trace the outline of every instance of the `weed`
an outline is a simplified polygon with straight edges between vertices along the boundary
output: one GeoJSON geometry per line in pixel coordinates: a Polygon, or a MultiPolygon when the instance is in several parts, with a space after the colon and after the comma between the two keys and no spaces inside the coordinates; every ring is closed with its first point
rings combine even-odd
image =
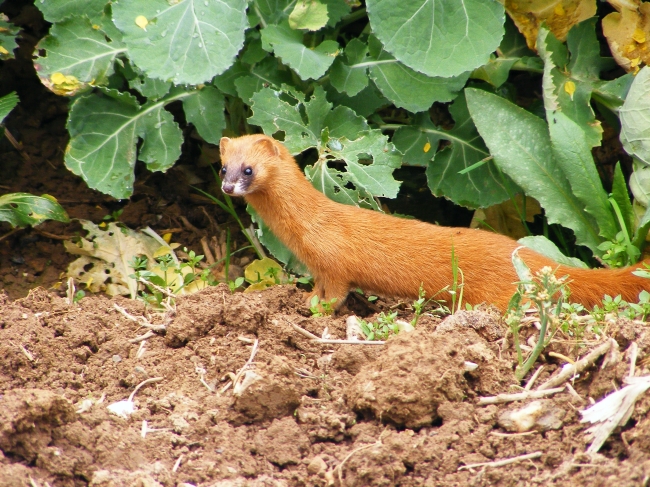
{"type": "Polygon", "coordinates": [[[451,253],[452,276],[453,278],[451,290],[448,291],[451,296],[452,303],[450,311],[453,314],[461,309],[462,300],[463,298],[464,276],[462,270],[458,265],[458,259],[455,253],[454,246],[452,242],[451,253]]]}
{"type": "Polygon", "coordinates": [[[515,371],[515,376],[520,380],[526,375],[550,340],[553,333],[547,332],[559,324],[559,317],[562,306],[567,294],[566,277],[556,278],[553,269],[547,266],[538,271],[533,278],[524,262],[515,254],[512,261],[518,260],[516,267],[521,279],[523,273],[525,278],[518,285],[518,290],[509,303],[509,311],[506,316],[506,321],[512,330],[518,358],[518,365],[515,371]],[[519,326],[524,313],[531,303],[535,303],[540,319],[540,328],[539,337],[535,346],[526,360],[524,361],[519,342],[519,326]],[[529,302],[521,303],[525,299],[529,302]]]}
{"type": "Polygon", "coordinates": [[[310,301],[310,309],[312,316],[317,317],[328,316],[333,314],[335,310],[334,306],[337,300],[338,299],[334,298],[328,301],[319,299],[318,295],[313,295],[310,301]]]}
{"type": "Polygon", "coordinates": [[[397,311],[386,314],[382,311],[377,317],[377,322],[367,322],[363,320],[358,320],[359,325],[367,340],[371,341],[378,340],[386,340],[391,335],[396,334],[400,331],[397,322],[396,324],[397,311]]]}

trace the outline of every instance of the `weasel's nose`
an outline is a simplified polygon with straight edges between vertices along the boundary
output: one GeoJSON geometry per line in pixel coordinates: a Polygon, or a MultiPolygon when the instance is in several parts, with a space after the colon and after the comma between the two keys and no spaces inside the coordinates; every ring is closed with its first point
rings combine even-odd
{"type": "Polygon", "coordinates": [[[223,193],[224,192],[228,194],[232,194],[234,191],[235,185],[231,183],[223,183],[222,186],[223,193]]]}

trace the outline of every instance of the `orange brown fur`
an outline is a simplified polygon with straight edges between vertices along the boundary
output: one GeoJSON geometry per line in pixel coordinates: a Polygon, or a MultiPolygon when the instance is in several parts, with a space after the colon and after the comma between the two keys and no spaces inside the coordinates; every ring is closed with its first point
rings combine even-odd
{"type": "MultiPolygon", "coordinates": [[[[280,142],[263,135],[249,135],[234,139],[223,138],[221,143],[223,186],[230,194],[244,196],[274,233],[312,272],[315,282],[315,291],[321,299],[330,300],[335,297],[340,305],[351,289],[359,287],[368,292],[404,298],[417,298],[421,283],[429,297],[452,283],[451,252],[453,247],[460,268],[464,275],[464,301],[472,304],[493,303],[504,311],[516,288],[517,277],[511,262],[511,254],[520,244],[507,237],[481,230],[444,227],[413,220],[404,219],[332,201],[312,186],[288,151],[280,142]],[[243,168],[250,168],[252,172],[245,192],[231,191],[243,168]]],[[[648,280],[634,276],[629,269],[582,269],[559,266],[556,276],[570,275],[571,301],[591,306],[600,302],[604,294],[619,295],[630,301],[636,301],[640,291],[650,287],[648,280]]],[[[524,247],[519,253],[531,270],[536,271],[545,266],[558,267],[557,263],[524,247]]]]}

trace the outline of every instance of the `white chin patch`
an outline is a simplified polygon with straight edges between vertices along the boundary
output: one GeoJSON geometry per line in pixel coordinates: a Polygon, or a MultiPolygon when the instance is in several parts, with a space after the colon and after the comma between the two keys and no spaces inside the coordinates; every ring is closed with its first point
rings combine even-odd
{"type": "Polygon", "coordinates": [[[234,187],[234,190],[231,196],[243,196],[247,193],[243,186],[241,181],[237,181],[234,187]]]}

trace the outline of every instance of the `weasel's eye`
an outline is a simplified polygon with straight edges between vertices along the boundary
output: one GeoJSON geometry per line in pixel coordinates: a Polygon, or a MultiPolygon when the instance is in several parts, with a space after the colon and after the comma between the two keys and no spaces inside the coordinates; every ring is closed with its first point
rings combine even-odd
{"type": "Polygon", "coordinates": [[[244,170],[244,175],[249,176],[250,176],[254,173],[253,172],[252,168],[249,167],[244,170]]]}
{"type": "Polygon", "coordinates": [[[222,167],[221,171],[220,171],[222,175],[225,175],[227,171],[227,169],[224,165],[224,167],[222,167]]]}

